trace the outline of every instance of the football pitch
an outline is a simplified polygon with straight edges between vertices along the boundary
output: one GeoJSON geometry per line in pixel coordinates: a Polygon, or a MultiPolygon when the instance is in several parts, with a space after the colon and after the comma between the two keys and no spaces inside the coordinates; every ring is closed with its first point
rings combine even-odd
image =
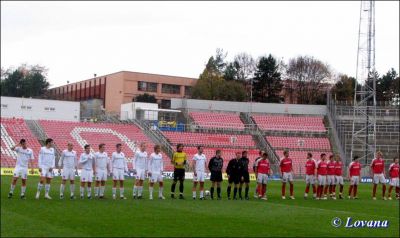
{"type": "MultiPolygon", "coordinates": [[[[166,200],[148,200],[147,181],[144,186],[144,200],[133,200],[132,195],[133,179],[126,179],[125,194],[128,200],[111,200],[111,181],[107,182],[106,192],[107,200],[69,199],[69,185],[67,184],[65,192],[66,197],[63,201],[59,199],[60,178],[54,178],[50,193],[54,200],[44,200],[43,192],[40,200],[34,200],[37,184],[39,177],[29,177],[26,200],[20,200],[20,180],[16,188],[12,199],[7,199],[11,176],[1,176],[1,237],[12,236],[39,236],[43,237],[56,236],[91,236],[95,237],[126,236],[193,236],[198,237],[213,236],[239,236],[243,237],[288,236],[339,236],[354,237],[367,236],[372,237],[381,236],[399,237],[399,200],[385,201],[379,199],[374,202],[371,198],[371,184],[361,184],[359,188],[359,200],[303,200],[304,182],[300,181],[295,183],[295,192],[296,200],[281,200],[280,195],[280,181],[271,181],[268,186],[268,201],[254,199],[253,195],[255,183],[251,183],[250,194],[251,200],[226,200],[226,182],[222,188],[223,200],[193,201],[191,197],[191,181],[187,180],[185,184],[185,200],[170,199],[169,194],[171,181],[166,179],[164,193],[166,200]],[[356,221],[385,220],[389,222],[389,228],[348,228],[344,227],[348,217],[352,217],[352,224],[356,221]],[[342,225],[336,229],[330,222],[337,217],[342,220],[342,225]]],[[[155,186],[154,198],[158,198],[158,186],[155,186]]],[[[79,186],[76,186],[75,195],[79,195],[79,186]]],[[[210,181],[206,181],[206,190],[210,187],[210,181]]],[[[346,184],[345,191],[349,188],[346,184]]]]}

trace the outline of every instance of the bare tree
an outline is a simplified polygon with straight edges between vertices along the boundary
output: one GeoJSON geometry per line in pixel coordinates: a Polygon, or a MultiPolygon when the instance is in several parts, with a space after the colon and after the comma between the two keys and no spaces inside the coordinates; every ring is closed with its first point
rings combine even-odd
{"type": "Polygon", "coordinates": [[[252,56],[247,53],[243,52],[238,54],[234,57],[234,61],[233,63],[235,67],[237,70],[237,80],[246,81],[250,79],[253,75],[255,71],[256,67],[256,63],[252,56]]]}
{"type": "Polygon", "coordinates": [[[288,64],[287,71],[287,79],[291,80],[287,87],[293,87],[288,90],[294,92],[297,96],[297,103],[304,104],[315,104],[321,97],[324,93],[325,86],[326,82],[330,79],[331,75],[331,71],[328,65],[318,60],[313,57],[307,56],[299,56],[299,57],[290,59],[288,64]]]}

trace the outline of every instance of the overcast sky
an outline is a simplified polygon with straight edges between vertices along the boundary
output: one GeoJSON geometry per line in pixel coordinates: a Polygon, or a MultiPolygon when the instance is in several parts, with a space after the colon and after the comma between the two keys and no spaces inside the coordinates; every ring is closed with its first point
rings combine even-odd
{"type": "MultiPolygon", "coordinates": [[[[14,2],[1,1],[1,67],[17,66],[23,63],[43,65],[49,69],[48,75],[51,86],[56,86],[91,78],[95,72],[98,76],[123,70],[190,77],[198,77],[209,57],[215,53],[216,48],[222,48],[228,52],[228,60],[240,52],[247,52],[256,58],[270,53],[276,57],[285,61],[299,55],[311,55],[329,64],[336,73],[343,73],[354,76],[356,71],[356,61],[360,2],[329,1],[325,2],[170,2],[14,2]]],[[[376,1],[376,67],[379,73],[384,73],[393,67],[399,72],[399,1],[384,2],[376,1]]]]}

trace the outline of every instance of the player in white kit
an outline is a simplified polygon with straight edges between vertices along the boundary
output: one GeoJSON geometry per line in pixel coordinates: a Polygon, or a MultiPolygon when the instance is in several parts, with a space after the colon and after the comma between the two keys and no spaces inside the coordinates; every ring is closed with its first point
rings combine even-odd
{"type": "Polygon", "coordinates": [[[196,198],[197,183],[200,183],[200,200],[204,200],[204,185],[206,168],[206,164],[207,162],[206,157],[203,153],[203,147],[198,145],[197,150],[198,148],[198,153],[194,155],[194,156],[192,160],[192,168],[194,172],[193,186],[192,191],[193,195],[193,199],[197,199],[196,198]]]}
{"type": "Polygon", "coordinates": [[[90,145],[85,145],[84,148],[84,153],[82,153],[79,160],[79,164],[81,168],[81,179],[80,194],[80,198],[83,199],[84,197],[84,191],[86,183],[87,183],[87,195],[88,199],[91,199],[91,185],[93,181],[93,175],[96,171],[94,160],[94,156],[90,151],[90,145]]]}
{"type": "Polygon", "coordinates": [[[153,198],[153,191],[154,183],[159,183],[159,199],[166,199],[163,195],[163,160],[161,152],[161,148],[160,145],[155,145],[154,148],[154,153],[151,154],[149,160],[148,165],[150,182],[149,189],[149,197],[151,201],[153,198]]]}
{"type": "Polygon", "coordinates": [[[105,187],[105,183],[107,180],[107,176],[111,173],[110,166],[110,161],[108,155],[105,151],[105,145],[106,144],[102,143],[99,146],[99,151],[94,154],[96,171],[95,176],[96,183],[95,184],[95,197],[99,197],[101,199],[105,198],[104,197],[105,187]]]}
{"type": "Polygon", "coordinates": [[[62,181],[60,187],[60,199],[63,199],[64,197],[65,183],[66,185],[67,180],[70,180],[70,199],[74,199],[75,183],[74,185],[75,177],[75,173],[77,170],[78,161],[77,160],[77,155],[76,151],[73,150],[73,145],[72,143],[68,143],[67,148],[68,146],[68,149],[64,150],[61,155],[58,165],[62,170],[62,181]]]}
{"type": "Polygon", "coordinates": [[[38,163],[40,175],[40,181],[38,185],[36,196],[37,197],[34,198],[39,199],[40,195],[40,193],[45,182],[46,182],[45,187],[45,199],[52,199],[49,195],[51,180],[53,177],[53,170],[55,167],[55,151],[53,147],[53,139],[49,138],[45,140],[45,146],[40,149],[38,159],[38,163]]]}
{"type": "Polygon", "coordinates": [[[138,200],[142,198],[143,188],[143,182],[146,176],[147,172],[147,160],[148,156],[146,150],[146,144],[147,143],[143,142],[140,145],[140,150],[136,151],[134,157],[133,162],[134,172],[136,175],[136,179],[135,184],[133,190],[133,198],[135,199],[137,195],[138,200]]]}
{"type": "Polygon", "coordinates": [[[12,198],[13,194],[18,178],[21,177],[22,181],[21,192],[21,196],[20,194],[21,199],[25,199],[26,186],[26,182],[28,173],[28,163],[31,168],[31,174],[35,173],[34,172],[33,169],[33,165],[32,163],[34,159],[33,151],[29,148],[27,147],[25,139],[21,139],[18,145],[16,145],[11,148],[12,150],[17,152],[16,165],[13,176],[10,191],[8,195],[8,198],[12,198]]]}
{"type": "Polygon", "coordinates": [[[128,170],[126,159],[124,153],[120,150],[122,150],[122,146],[120,143],[116,144],[116,152],[112,152],[111,163],[111,168],[113,180],[113,184],[112,193],[113,199],[116,199],[116,187],[119,180],[120,186],[120,198],[123,199],[127,199],[124,195],[124,175],[128,170]]]}

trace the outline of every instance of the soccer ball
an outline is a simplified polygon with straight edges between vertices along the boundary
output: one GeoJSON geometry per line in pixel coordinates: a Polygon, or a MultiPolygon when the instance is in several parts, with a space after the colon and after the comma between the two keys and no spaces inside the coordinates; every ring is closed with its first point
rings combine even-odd
{"type": "Polygon", "coordinates": [[[210,191],[209,190],[205,190],[205,196],[208,197],[210,196],[210,191]]]}

